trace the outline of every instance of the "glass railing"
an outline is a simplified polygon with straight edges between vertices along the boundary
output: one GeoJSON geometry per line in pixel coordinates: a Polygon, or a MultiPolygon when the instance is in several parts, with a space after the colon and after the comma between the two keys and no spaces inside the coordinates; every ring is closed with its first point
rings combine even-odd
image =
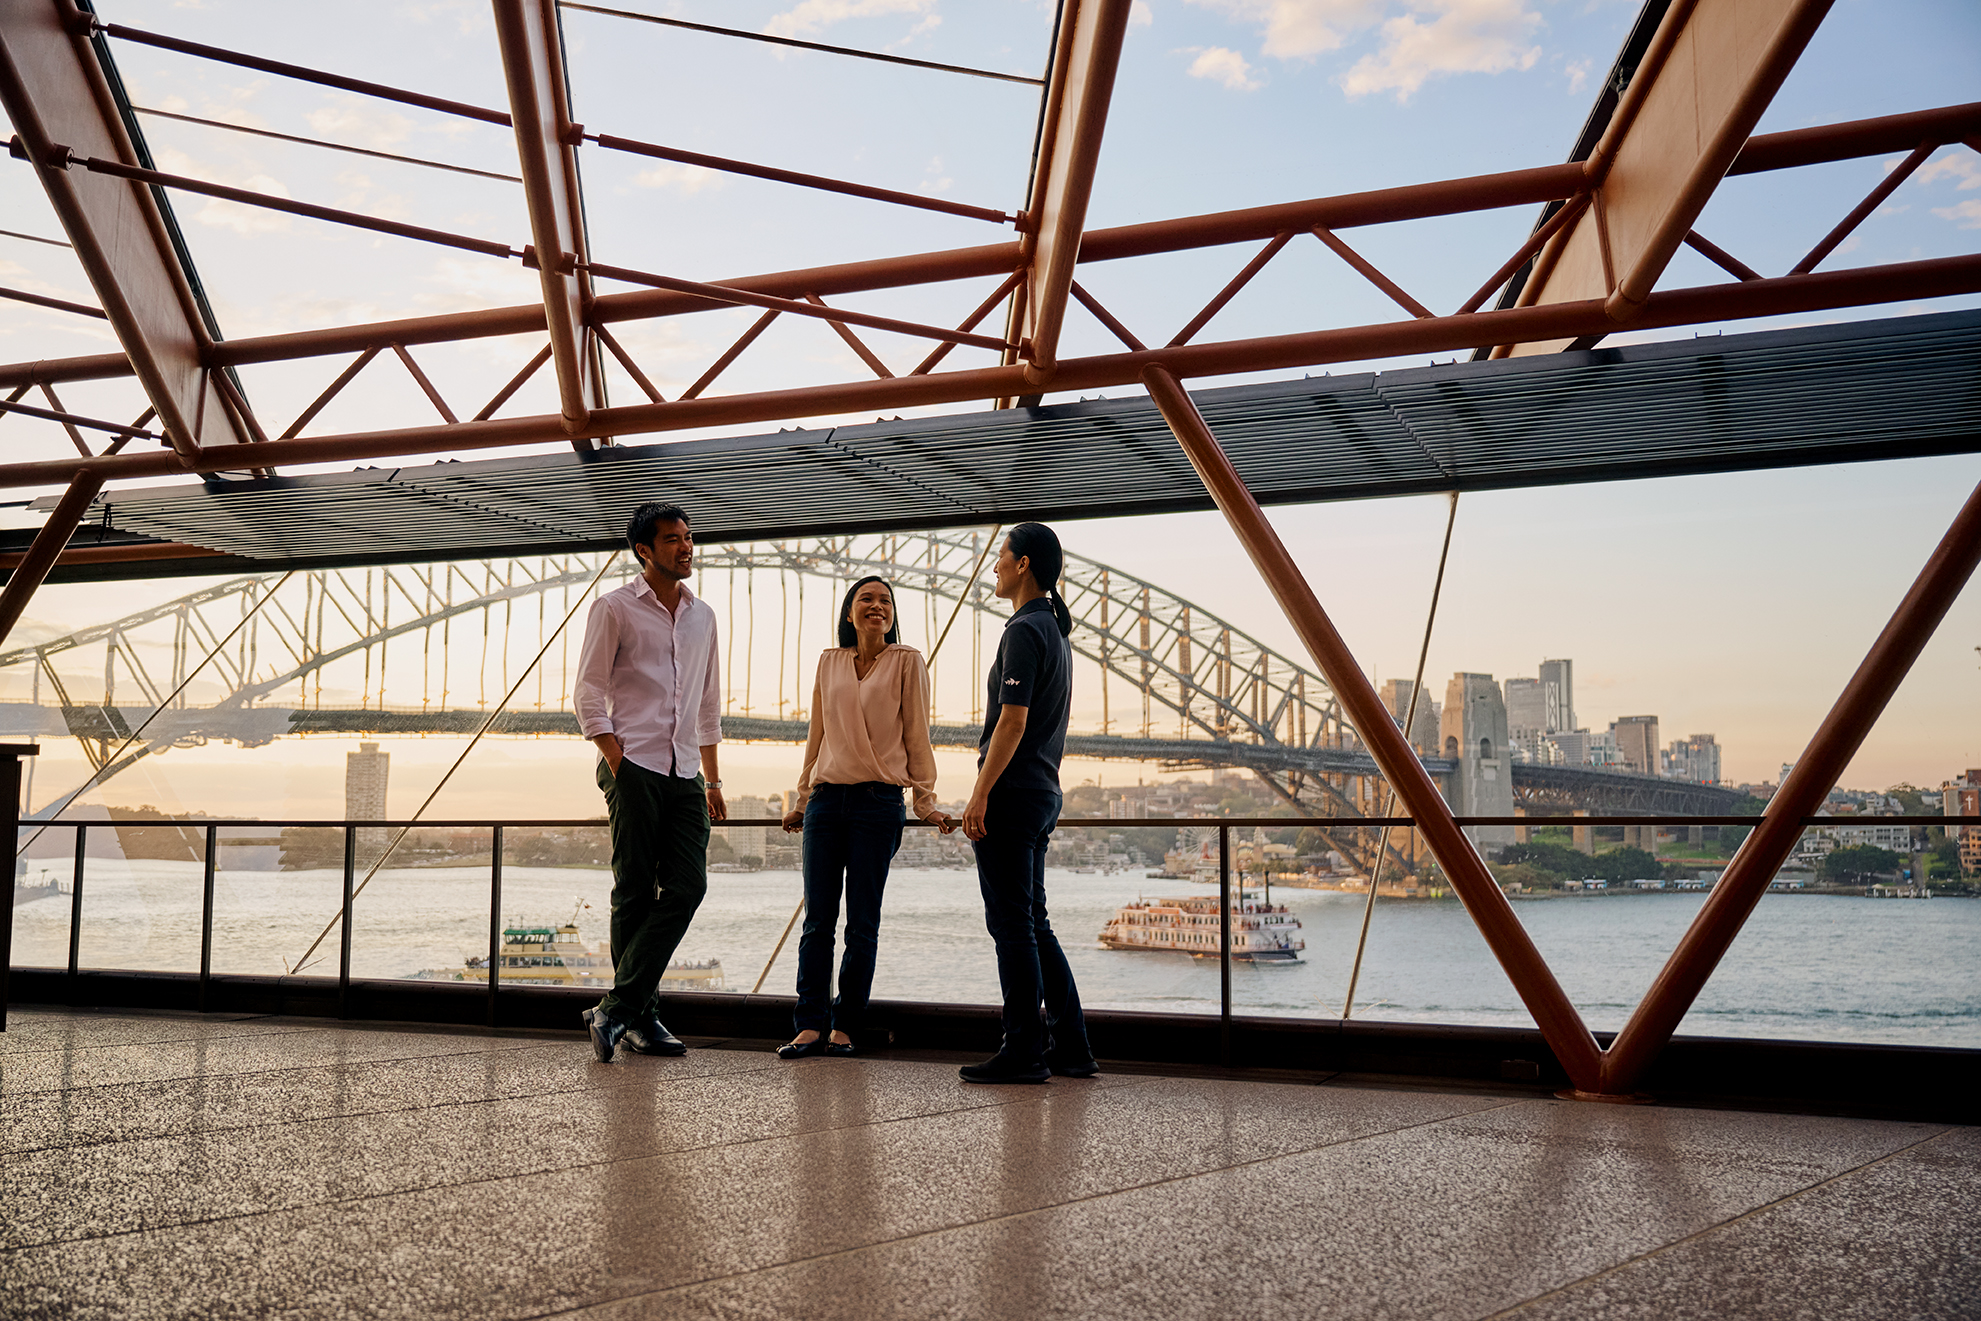
{"type": "MultiPolygon", "coordinates": [[[[378,863],[403,823],[316,821],[24,825],[36,844],[16,867],[12,963],[19,968],[150,971],[590,988],[610,985],[608,827],[600,820],[420,822],[378,863]]],[[[1372,912],[1369,881],[1382,827],[1356,818],[1064,819],[1055,830],[1046,883],[1051,917],[1089,1008],[1338,1020],[1354,968],[1356,1019],[1531,1027],[1530,1015],[1406,821],[1390,828],[1372,912]],[[1153,858],[1151,840],[1177,841],[1153,858]]],[[[1981,1001],[1963,970],[1981,936],[1981,903],[1896,901],[1939,894],[1919,852],[1859,853],[1859,872],[1825,862],[1841,819],[1808,830],[1681,1028],[1705,1035],[1981,1046],[1981,1001]]],[[[1681,818],[1667,840],[1653,818],[1581,819],[1541,861],[1493,868],[1519,919],[1592,1029],[1619,1029],[1706,899],[1728,859],[1681,818]],[[1635,831],[1639,876],[1601,833],[1635,831]]],[[[796,843],[773,819],[735,819],[711,857],[710,889],[664,983],[665,991],[792,993],[803,895],[796,843]]],[[[875,997],[983,1006],[1000,997],[969,843],[911,821],[888,876],[875,997]]],[[[1520,828],[1546,843],[1540,818],[1520,828]]]]}

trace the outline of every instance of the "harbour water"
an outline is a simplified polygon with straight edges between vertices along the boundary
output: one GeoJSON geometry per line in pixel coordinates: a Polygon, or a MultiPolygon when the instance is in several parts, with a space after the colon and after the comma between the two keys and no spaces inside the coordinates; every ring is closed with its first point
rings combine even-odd
{"type": "MultiPolygon", "coordinates": [[[[1981,900],[1910,901],[1770,894],[1680,1029],[1694,1034],[1981,1047],[1981,900]]],[[[1358,1019],[1526,1026],[1532,1023],[1457,901],[1378,901],[1357,1004],[1358,1019]]],[[[1558,897],[1516,905],[1521,919],[1593,1029],[1619,1028],[1700,905],[1699,893],[1558,897]]],[[[1188,882],[1057,870],[1047,874],[1053,919],[1090,1007],[1216,1014],[1219,965],[1184,954],[1103,950],[1095,937],[1119,904],[1143,896],[1208,892],[1188,882]]],[[[887,892],[875,993],[879,997],[969,1003],[996,1002],[995,969],[973,872],[895,868],[887,892]]],[[[382,870],[355,904],[353,975],[395,978],[454,968],[487,948],[489,878],[486,866],[382,870]]],[[[90,860],[80,960],[87,968],[196,969],[202,870],[197,863],[90,860]]],[[[337,911],[342,875],[327,871],[218,873],[214,969],[225,974],[286,972],[337,911]]],[[[1272,895],[1301,918],[1308,950],[1298,964],[1233,966],[1234,1007],[1238,1013],[1325,1017],[1339,1015],[1363,901],[1358,895],[1278,887],[1272,895]]],[[[722,961],[730,990],[750,990],[798,901],[801,881],[794,871],[712,874],[709,896],[678,956],[722,961]]],[[[536,923],[577,919],[587,942],[605,939],[611,875],[598,869],[505,867],[503,915],[536,923]]],[[[66,962],[70,897],[53,893],[16,907],[15,965],[60,966],[66,962]]],[[[795,930],[763,988],[789,994],[795,965],[795,930]]],[[[334,974],[339,940],[333,930],[305,971],[334,974]]]]}

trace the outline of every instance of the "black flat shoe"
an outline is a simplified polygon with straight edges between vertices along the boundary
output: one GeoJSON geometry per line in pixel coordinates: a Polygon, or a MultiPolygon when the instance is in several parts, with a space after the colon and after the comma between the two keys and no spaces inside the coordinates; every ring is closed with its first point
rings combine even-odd
{"type": "Polygon", "coordinates": [[[825,1053],[828,1057],[839,1058],[853,1058],[861,1053],[857,1045],[850,1041],[844,1043],[828,1042],[825,1053]]]}
{"type": "Polygon", "coordinates": [[[810,1042],[787,1042],[777,1047],[775,1053],[779,1059],[789,1061],[825,1054],[829,1043],[823,1035],[810,1042]]]}
{"type": "Polygon", "coordinates": [[[593,1008],[582,1013],[581,1018],[585,1022],[596,1057],[601,1062],[611,1062],[617,1043],[626,1034],[627,1026],[608,1016],[601,1009],[593,1008]]]}
{"type": "Polygon", "coordinates": [[[626,1028],[624,1038],[625,1045],[634,1052],[645,1055],[678,1057],[686,1054],[688,1049],[685,1043],[676,1037],[654,1016],[626,1028]]]}
{"type": "Polygon", "coordinates": [[[1043,1084],[1049,1082],[1051,1073],[1042,1061],[1035,1059],[1027,1060],[1001,1052],[982,1064],[959,1068],[959,1075],[965,1082],[991,1084],[1043,1084]]]}

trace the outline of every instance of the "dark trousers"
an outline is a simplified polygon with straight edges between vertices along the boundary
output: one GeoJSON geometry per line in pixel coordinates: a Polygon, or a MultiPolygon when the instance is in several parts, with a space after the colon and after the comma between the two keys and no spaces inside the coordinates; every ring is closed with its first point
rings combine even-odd
{"type": "Polygon", "coordinates": [[[596,776],[607,802],[614,883],[611,899],[611,947],[615,983],[599,1007],[612,1018],[629,1023],[657,1013],[659,982],[707,891],[706,860],[710,829],[704,778],[663,775],[622,759],[616,778],[601,759],[596,776]]]}
{"type": "Polygon", "coordinates": [[[1084,1060],[1091,1054],[1074,976],[1048,920],[1043,875],[1050,835],[1060,810],[1063,797],[1055,791],[1046,794],[1000,795],[993,791],[986,810],[986,837],[973,843],[989,933],[994,940],[1003,1000],[1004,1052],[1031,1063],[1048,1053],[1069,1060],[1084,1060]]]}
{"type": "Polygon", "coordinates": [[[887,870],[902,838],[905,820],[902,788],[881,781],[856,784],[817,784],[806,805],[802,848],[806,916],[798,948],[796,1030],[856,1032],[863,1026],[877,958],[877,937],[887,870]],[[838,995],[829,1001],[834,945],[842,892],[846,911],[845,952],[840,965],[838,995]]]}

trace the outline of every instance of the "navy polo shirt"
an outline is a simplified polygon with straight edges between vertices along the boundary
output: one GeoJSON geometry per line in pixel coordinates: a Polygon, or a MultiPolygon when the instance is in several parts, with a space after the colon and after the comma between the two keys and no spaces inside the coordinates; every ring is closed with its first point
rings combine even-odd
{"type": "Polygon", "coordinates": [[[1005,704],[1028,708],[1027,722],[1016,752],[992,789],[997,793],[1058,793],[1059,773],[1070,714],[1071,652],[1069,641],[1060,634],[1049,599],[1041,596],[1016,611],[1005,626],[987,682],[986,716],[979,743],[979,767],[1005,704]]]}

